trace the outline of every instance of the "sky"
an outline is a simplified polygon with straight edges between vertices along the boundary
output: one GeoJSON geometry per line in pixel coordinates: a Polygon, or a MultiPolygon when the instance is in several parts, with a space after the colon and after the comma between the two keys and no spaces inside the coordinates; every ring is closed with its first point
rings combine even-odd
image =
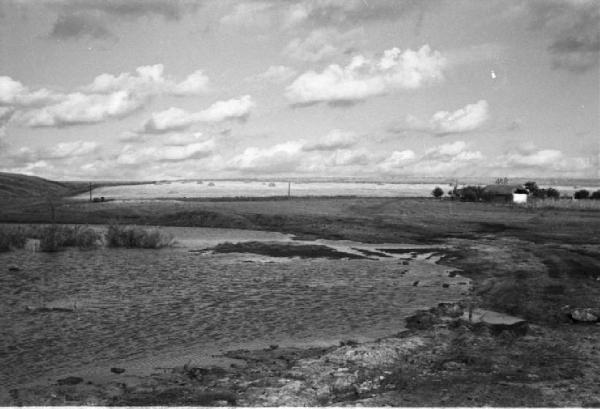
{"type": "Polygon", "coordinates": [[[394,180],[410,177],[535,177],[600,178],[600,2],[593,0],[254,0],[250,1],[204,0],[1,0],[0,5],[0,171],[23,173],[59,180],[297,177],[341,177],[394,180]]]}

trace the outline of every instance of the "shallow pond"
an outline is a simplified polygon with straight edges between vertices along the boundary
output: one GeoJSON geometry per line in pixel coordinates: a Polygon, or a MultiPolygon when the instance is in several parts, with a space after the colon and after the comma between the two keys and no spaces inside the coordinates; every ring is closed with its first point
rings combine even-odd
{"type": "MultiPolygon", "coordinates": [[[[185,351],[214,351],[247,344],[310,343],[324,340],[363,339],[395,333],[403,327],[404,318],[413,310],[456,299],[467,290],[467,279],[449,273],[451,269],[435,264],[428,254],[403,254],[395,257],[367,260],[290,259],[253,256],[246,254],[214,254],[189,251],[226,240],[235,241],[234,231],[225,229],[171,228],[178,240],[178,247],[163,250],[107,249],[84,251],[72,249],[53,254],[18,251],[0,254],[0,325],[3,329],[0,341],[0,384],[10,386],[90,366],[105,365],[163,355],[176,355],[185,351]],[[74,311],[35,311],[40,306],[74,311]]],[[[272,233],[246,231],[237,237],[241,240],[289,240],[289,236],[272,233]]],[[[361,246],[351,242],[319,242],[339,248],[361,246]]]]}

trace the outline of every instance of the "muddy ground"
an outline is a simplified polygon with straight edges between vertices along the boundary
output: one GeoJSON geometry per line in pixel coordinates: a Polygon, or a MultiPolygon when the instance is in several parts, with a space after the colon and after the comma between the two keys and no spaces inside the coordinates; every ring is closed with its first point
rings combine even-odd
{"type": "MultiPolygon", "coordinates": [[[[105,223],[112,218],[131,223],[246,228],[281,231],[305,238],[347,239],[375,243],[391,242],[440,245],[442,257],[439,263],[461,269],[473,282],[473,292],[463,301],[461,312],[476,307],[509,314],[527,320],[526,332],[473,324],[465,317],[447,316],[435,310],[408,331],[374,342],[310,349],[281,349],[275,346],[267,350],[229,352],[240,363],[224,368],[173,368],[139,379],[111,372],[103,381],[73,379],[49,385],[11,391],[10,404],[220,405],[287,406],[313,405],[414,406],[600,406],[600,324],[596,321],[600,313],[600,214],[596,211],[568,210],[533,210],[505,205],[412,199],[372,199],[298,200],[270,202],[200,202],[106,203],[99,205],[65,201],[57,205],[55,217],[62,222],[105,223]]],[[[2,221],[43,222],[49,217],[42,202],[19,206],[6,205],[0,215],[2,221]]]]}

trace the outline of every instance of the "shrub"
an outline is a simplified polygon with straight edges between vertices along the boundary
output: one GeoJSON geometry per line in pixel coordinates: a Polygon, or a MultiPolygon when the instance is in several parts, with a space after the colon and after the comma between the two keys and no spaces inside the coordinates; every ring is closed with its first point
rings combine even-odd
{"type": "Polygon", "coordinates": [[[586,189],[582,189],[577,191],[574,193],[574,198],[577,199],[588,199],[590,195],[589,191],[585,190],[586,189]]]}
{"type": "Polygon", "coordinates": [[[547,197],[548,193],[547,189],[539,188],[533,191],[532,192],[533,197],[540,199],[544,199],[547,197]]]}
{"type": "Polygon", "coordinates": [[[546,190],[546,197],[548,198],[555,199],[559,199],[560,197],[560,192],[556,189],[551,187],[546,190]]]}
{"type": "Polygon", "coordinates": [[[71,226],[55,224],[43,227],[36,235],[40,240],[40,251],[53,252],[58,251],[66,247],[77,247],[81,249],[91,249],[100,245],[102,241],[102,236],[93,229],[88,226],[71,226]]]}
{"type": "Polygon", "coordinates": [[[68,240],[66,236],[67,233],[63,227],[55,224],[43,227],[40,233],[40,250],[44,252],[55,252],[61,250],[65,247],[64,243],[68,240]]]}
{"type": "Polygon", "coordinates": [[[88,226],[82,227],[78,225],[75,235],[75,245],[81,249],[90,249],[98,247],[102,242],[102,236],[96,231],[88,226]]]}
{"type": "Polygon", "coordinates": [[[25,227],[19,226],[0,226],[0,251],[8,251],[14,248],[23,248],[27,240],[26,231],[25,227]]]}
{"type": "Polygon", "coordinates": [[[460,197],[462,201],[479,201],[483,198],[484,194],[483,188],[480,186],[467,186],[462,189],[460,196],[460,197]]]}
{"type": "Polygon", "coordinates": [[[108,228],[105,237],[108,246],[113,247],[138,248],[150,248],[155,249],[167,247],[173,245],[173,236],[163,232],[155,228],[145,229],[140,227],[119,225],[115,223],[111,223],[108,228]]]}
{"type": "Polygon", "coordinates": [[[600,190],[596,190],[598,191],[593,192],[590,197],[591,199],[600,200],[600,190]]]}
{"type": "Polygon", "coordinates": [[[534,181],[529,181],[524,184],[524,185],[527,190],[532,193],[534,193],[539,189],[537,183],[534,181]]]}
{"type": "Polygon", "coordinates": [[[443,197],[444,192],[438,185],[437,187],[435,187],[431,193],[435,198],[440,198],[442,195],[443,197]]]}

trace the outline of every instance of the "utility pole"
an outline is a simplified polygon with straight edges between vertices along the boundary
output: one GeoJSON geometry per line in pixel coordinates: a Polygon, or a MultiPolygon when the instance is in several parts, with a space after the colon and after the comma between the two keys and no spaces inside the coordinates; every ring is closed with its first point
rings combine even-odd
{"type": "Polygon", "coordinates": [[[292,198],[291,197],[291,181],[288,181],[288,199],[292,198]]]}

